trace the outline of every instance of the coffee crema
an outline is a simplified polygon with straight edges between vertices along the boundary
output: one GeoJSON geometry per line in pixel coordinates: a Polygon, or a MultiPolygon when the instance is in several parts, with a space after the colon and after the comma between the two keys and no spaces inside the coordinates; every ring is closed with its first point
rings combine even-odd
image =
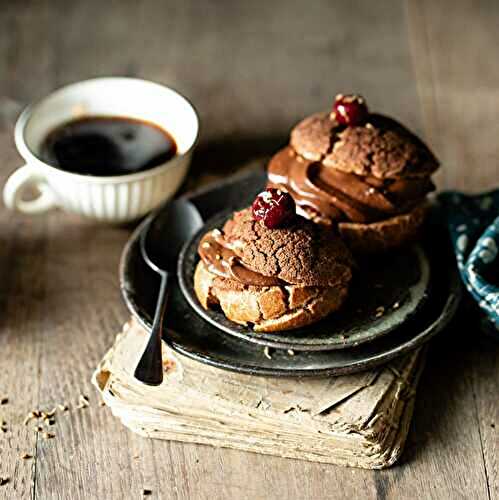
{"type": "Polygon", "coordinates": [[[166,131],[154,123],[132,118],[116,116],[87,116],[70,121],[53,129],[43,140],[40,149],[40,159],[52,166],[73,173],[92,176],[112,176],[125,175],[150,169],[165,163],[177,154],[177,146],[173,137],[166,131]]]}

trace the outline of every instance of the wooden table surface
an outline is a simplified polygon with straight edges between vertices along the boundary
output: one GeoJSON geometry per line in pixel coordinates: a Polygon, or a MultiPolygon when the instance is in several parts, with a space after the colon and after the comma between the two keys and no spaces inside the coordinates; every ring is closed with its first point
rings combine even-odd
{"type": "MultiPolygon", "coordinates": [[[[432,146],[444,165],[437,177],[439,187],[473,190],[496,187],[499,181],[499,29],[499,3],[494,1],[313,1],[109,1],[4,1],[0,11],[0,184],[22,163],[13,143],[13,123],[22,107],[61,85],[99,75],[137,75],[176,87],[196,103],[202,122],[201,140],[190,175],[189,184],[227,174],[253,157],[271,153],[284,143],[291,126],[304,115],[330,106],[334,93],[354,91],[367,96],[370,107],[393,115],[421,134],[432,146]]],[[[104,499],[141,498],[144,489],[152,490],[152,498],[183,499],[462,498],[499,499],[499,404],[499,346],[482,337],[475,325],[459,324],[434,341],[421,383],[410,438],[400,464],[385,472],[341,468],[194,445],[146,440],[129,432],[98,402],[89,378],[127,316],[118,288],[117,262],[131,229],[99,227],[58,212],[34,218],[10,213],[0,209],[0,371],[0,397],[9,397],[0,407],[0,419],[6,422],[6,433],[0,433],[0,477],[10,480],[0,488],[0,498],[53,498],[104,499]],[[56,419],[54,439],[45,439],[22,421],[31,409],[47,409],[66,401],[72,408],[56,419]],[[90,408],[76,409],[80,393],[89,396],[90,408]]]]}

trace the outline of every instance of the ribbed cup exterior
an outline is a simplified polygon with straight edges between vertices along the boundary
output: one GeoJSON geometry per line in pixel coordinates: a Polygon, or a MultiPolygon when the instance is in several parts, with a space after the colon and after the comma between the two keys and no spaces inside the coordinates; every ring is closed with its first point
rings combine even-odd
{"type": "Polygon", "coordinates": [[[52,172],[46,179],[48,185],[55,195],[57,204],[64,210],[95,220],[111,223],[123,223],[135,220],[145,215],[173,196],[185,177],[191,157],[190,152],[161,167],[136,174],[110,178],[107,182],[105,178],[95,178],[69,174],[65,172],[52,172]]]}

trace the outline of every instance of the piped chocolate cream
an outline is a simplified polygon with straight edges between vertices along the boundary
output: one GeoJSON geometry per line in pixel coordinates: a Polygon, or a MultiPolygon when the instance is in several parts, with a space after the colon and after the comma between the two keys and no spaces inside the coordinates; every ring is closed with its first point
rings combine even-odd
{"type": "Polygon", "coordinates": [[[311,222],[302,217],[296,216],[283,227],[272,229],[266,227],[263,220],[255,220],[253,211],[251,207],[236,212],[225,223],[222,230],[213,230],[204,235],[199,244],[198,251],[205,268],[214,275],[232,282],[250,286],[263,287],[295,285],[306,287],[335,287],[349,282],[352,275],[352,256],[343,242],[336,233],[311,222]]]}
{"type": "Polygon", "coordinates": [[[324,166],[321,162],[308,160],[298,155],[289,145],[272,158],[268,168],[269,186],[287,190],[292,196],[304,215],[316,216],[326,222],[348,221],[366,223],[374,222],[395,215],[409,211],[423,200],[428,192],[433,190],[434,186],[429,177],[423,177],[403,179],[380,179],[373,176],[360,176],[324,166]]]}
{"type": "Polygon", "coordinates": [[[255,271],[244,265],[231,246],[224,238],[223,234],[219,230],[215,229],[204,235],[199,244],[198,252],[208,271],[221,277],[232,279],[246,285],[261,286],[259,287],[286,285],[284,281],[278,278],[264,275],[255,271]]]}
{"type": "Polygon", "coordinates": [[[272,159],[268,168],[269,186],[287,191],[292,195],[301,214],[322,223],[343,222],[369,223],[379,221],[408,212],[423,202],[427,194],[435,188],[429,176],[438,168],[438,162],[429,149],[415,136],[398,122],[383,115],[369,114],[365,123],[348,126],[340,125],[331,113],[324,112],[307,117],[293,129],[289,146],[278,152],[272,159]]]}

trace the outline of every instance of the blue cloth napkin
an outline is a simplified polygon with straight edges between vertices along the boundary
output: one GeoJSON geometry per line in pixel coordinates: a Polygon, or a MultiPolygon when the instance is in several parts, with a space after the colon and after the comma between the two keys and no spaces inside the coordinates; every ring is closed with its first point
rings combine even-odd
{"type": "Polygon", "coordinates": [[[440,194],[438,198],[441,204],[453,245],[459,271],[466,288],[478,304],[484,317],[483,325],[488,332],[499,340],[499,189],[479,195],[468,195],[457,192],[445,192],[440,194]]]}

